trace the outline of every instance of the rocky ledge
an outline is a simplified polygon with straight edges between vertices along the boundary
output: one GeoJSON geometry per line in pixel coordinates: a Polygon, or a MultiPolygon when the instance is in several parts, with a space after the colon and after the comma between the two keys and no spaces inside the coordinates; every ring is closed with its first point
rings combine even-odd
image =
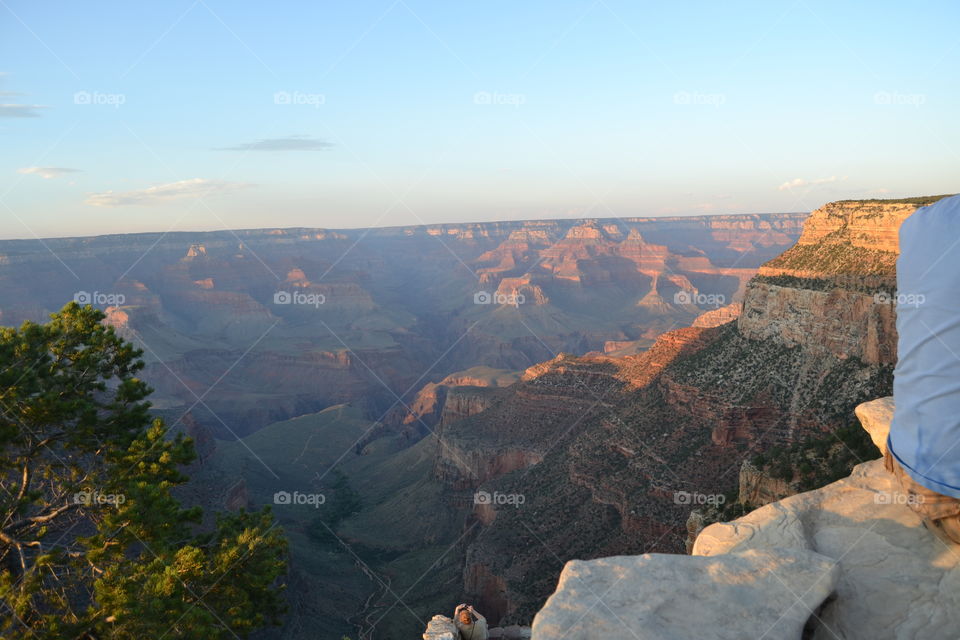
{"type": "MultiPolygon", "coordinates": [[[[667,640],[765,638],[861,639],[892,638],[956,639],[960,625],[960,547],[948,547],[926,531],[880,459],[859,464],[849,477],[819,489],[771,503],[733,522],[710,525],[699,534],[691,556],[652,554],[567,562],[555,592],[533,620],[533,639],[564,637],[572,640],[629,638],[667,640]]],[[[861,404],[856,413],[876,444],[884,444],[892,415],[892,398],[861,404]]]]}

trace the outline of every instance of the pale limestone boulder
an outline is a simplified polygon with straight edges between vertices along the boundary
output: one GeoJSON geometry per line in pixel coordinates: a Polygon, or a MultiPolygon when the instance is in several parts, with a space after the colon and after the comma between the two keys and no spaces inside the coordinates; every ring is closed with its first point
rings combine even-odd
{"type": "Polygon", "coordinates": [[[656,554],[608,557],[589,561],[570,561],[564,567],[555,592],[535,617],[532,628],[533,640],[610,640],[614,639],[659,640],[738,640],[761,637],[765,640],[799,640],[805,622],[834,589],[839,569],[833,560],[810,551],[773,549],[769,550],[752,550],[709,557],[656,554]]]}
{"type": "MultiPolygon", "coordinates": [[[[818,490],[796,495],[766,506],[730,523],[713,524],[703,530],[694,545],[693,554],[715,558],[751,550],[787,548],[813,551],[836,560],[841,567],[835,594],[815,620],[814,639],[873,640],[879,638],[899,640],[956,640],[960,635],[960,547],[944,545],[924,528],[918,516],[910,509],[893,476],[884,469],[882,459],[858,465],[849,477],[818,490]]],[[[874,440],[885,442],[893,403],[875,401],[857,410],[874,440]]]]}
{"type": "Polygon", "coordinates": [[[856,408],[855,412],[863,427],[869,434],[873,442],[882,453],[886,454],[887,439],[893,417],[895,406],[893,397],[885,397],[873,401],[862,403],[856,408]]]}
{"type": "Polygon", "coordinates": [[[435,615],[428,623],[427,629],[422,635],[423,640],[459,640],[459,633],[452,619],[442,615],[435,615]]]}

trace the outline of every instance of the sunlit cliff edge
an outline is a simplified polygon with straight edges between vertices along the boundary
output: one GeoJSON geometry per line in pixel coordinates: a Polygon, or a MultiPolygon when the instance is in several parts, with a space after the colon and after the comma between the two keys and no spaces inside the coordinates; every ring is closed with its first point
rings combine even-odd
{"type": "MultiPolygon", "coordinates": [[[[768,465],[745,462],[739,472],[739,505],[758,509],[729,522],[690,526],[691,554],[592,555],[567,561],[552,594],[532,619],[532,638],[865,638],[954,638],[959,627],[960,549],[949,549],[925,531],[918,517],[910,510],[873,450],[844,478],[821,487],[824,469],[805,470],[787,457],[785,477],[773,477],[768,465]]],[[[703,336],[677,358],[693,392],[713,378],[739,386],[753,379],[739,370],[712,371],[733,366],[715,346],[732,336],[753,355],[770,356],[772,344],[798,355],[778,362],[799,369],[774,373],[794,379],[797,392],[785,401],[753,406],[762,396],[740,398],[741,416],[733,421],[729,412],[703,414],[728,424],[712,427],[710,438],[715,446],[741,442],[752,448],[771,432],[783,447],[831,434],[838,424],[854,423],[853,411],[881,452],[892,413],[892,397],[859,404],[862,400],[884,395],[896,357],[896,268],[898,225],[916,209],[939,197],[894,201],[833,202],[812,213],[796,246],[765,264],[747,287],[742,305],[686,329],[664,334],[638,363],[647,373],[667,344],[690,342],[694,330],[703,336]],[[821,392],[840,382],[851,387],[843,398],[823,399],[821,392]],[[717,324],[721,339],[702,331],[717,324]]],[[[569,369],[579,369],[578,380],[589,380],[588,359],[559,358],[527,372],[526,380],[569,369]]],[[[700,407],[698,399],[667,383],[664,396],[674,407],[700,407]]],[[[648,373],[646,380],[630,380],[637,389],[656,381],[662,387],[670,378],[648,373]]],[[[630,361],[610,359],[598,364],[622,371],[630,361]]],[[[635,505],[642,496],[625,496],[624,503],[635,505]]],[[[630,456],[645,457],[636,446],[630,456]]],[[[726,388],[709,382],[715,392],[726,388]]],[[[639,527],[634,536],[649,534],[639,527]]]]}

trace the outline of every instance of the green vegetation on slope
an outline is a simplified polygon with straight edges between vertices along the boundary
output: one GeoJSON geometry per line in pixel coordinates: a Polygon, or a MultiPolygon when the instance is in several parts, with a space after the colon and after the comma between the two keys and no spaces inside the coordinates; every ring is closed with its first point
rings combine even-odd
{"type": "Polygon", "coordinates": [[[335,532],[340,523],[345,519],[359,512],[362,504],[359,494],[350,487],[349,482],[345,474],[335,468],[331,473],[336,479],[332,485],[332,496],[325,496],[327,499],[321,512],[315,515],[308,525],[306,530],[309,537],[322,547],[328,547],[337,552],[344,551],[335,532]]]}
{"type": "Polygon", "coordinates": [[[836,201],[839,203],[873,203],[896,204],[909,204],[919,206],[926,206],[934,203],[942,199],[957,194],[945,194],[941,195],[923,196],[905,198],[883,199],[866,199],[844,200],[836,201]]]}
{"type": "Polygon", "coordinates": [[[764,265],[765,268],[786,269],[800,271],[815,271],[821,274],[856,274],[860,276],[891,276],[895,274],[896,252],[870,249],[856,246],[846,240],[836,239],[832,241],[825,241],[814,244],[797,245],[764,265]]]}
{"type": "Polygon", "coordinates": [[[807,491],[819,488],[848,476],[855,465],[880,457],[881,453],[872,442],[867,432],[858,424],[848,424],[832,432],[784,447],[777,447],[764,454],[756,455],[752,461],[757,468],[763,470],[771,477],[784,480],[796,486],[798,491],[807,491]]]}
{"type": "Polygon", "coordinates": [[[276,638],[300,640],[358,635],[357,627],[371,624],[386,615],[385,621],[377,625],[376,637],[381,640],[405,640],[423,632],[421,620],[427,620],[438,611],[452,610],[460,595],[461,557],[450,549],[459,534],[465,512],[441,503],[442,487],[431,474],[436,441],[429,437],[403,450],[394,438],[379,438],[364,448],[364,455],[355,454],[355,445],[373,425],[355,406],[339,405],[314,413],[272,424],[239,441],[217,443],[217,451],[203,467],[197,482],[225,489],[242,481],[250,504],[272,504],[276,492],[323,494],[323,504],[277,504],[272,508],[287,532],[290,543],[290,605],[294,613],[276,638]],[[405,593],[402,604],[395,597],[405,593]],[[429,572],[429,579],[417,580],[429,572]]]}
{"type": "Polygon", "coordinates": [[[859,278],[847,278],[843,279],[799,277],[790,275],[756,275],[751,282],[767,284],[775,286],[816,291],[832,291],[839,288],[848,291],[860,292],[869,295],[880,293],[886,293],[892,297],[896,296],[896,288],[888,284],[878,284],[867,282],[859,278]]]}

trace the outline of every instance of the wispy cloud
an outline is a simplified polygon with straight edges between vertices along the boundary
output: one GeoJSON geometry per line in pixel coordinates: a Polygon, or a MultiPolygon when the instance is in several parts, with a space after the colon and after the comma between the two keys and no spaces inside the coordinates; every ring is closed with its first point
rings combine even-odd
{"type": "Polygon", "coordinates": [[[213,149],[224,151],[315,151],[330,148],[334,144],[306,135],[292,135],[286,137],[262,139],[252,142],[229,147],[224,147],[213,149]]]}
{"type": "Polygon", "coordinates": [[[795,189],[806,188],[846,180],[847,176],[840,177],[836,176],[830,176],[830,177],[808,180],[802,178],[798,178],[785,182],[776,188],[781,191],[787,191],[795,189]]]}
{"type": "MultiPolygon", "coordinates": [[[[0,90],[0,118],[28,118],[40,116],[39,110],[49,108],[44,105],[12,103],[2,103],[2,99],[22,96],[26,94],[16,91],[0,90]]],[[[5,82],[10,75],[8,72],[0,71],[0,82],[5,82]]]]}
{"type": "Polygon", "coordinates": [[[78,169],[55,167],[25,167],[17,170],[17,173],[24,174],[32,174],[37,175],[45,179],[54,179],[66,174],[80,172],[78,169]]]}
{"type": "Polygon", "coordinates": [[[44,105],[8,104],[0,104],[0,117],[11,118],[28,118],[40,116],[40,110],[50,108],[44,105]]]}
{"type": "Polygon", "coordinates": [[[236,191],[251,186],[247,183],[243,183],[195,178],[166,184],[158,185],[139,190],[120,192],[109,191],[91,194],[85,201],[86,205],[108,207],[129,205],[148,206],[162,204],[175,200],[187,198],[204,198],[236,191]]]}

